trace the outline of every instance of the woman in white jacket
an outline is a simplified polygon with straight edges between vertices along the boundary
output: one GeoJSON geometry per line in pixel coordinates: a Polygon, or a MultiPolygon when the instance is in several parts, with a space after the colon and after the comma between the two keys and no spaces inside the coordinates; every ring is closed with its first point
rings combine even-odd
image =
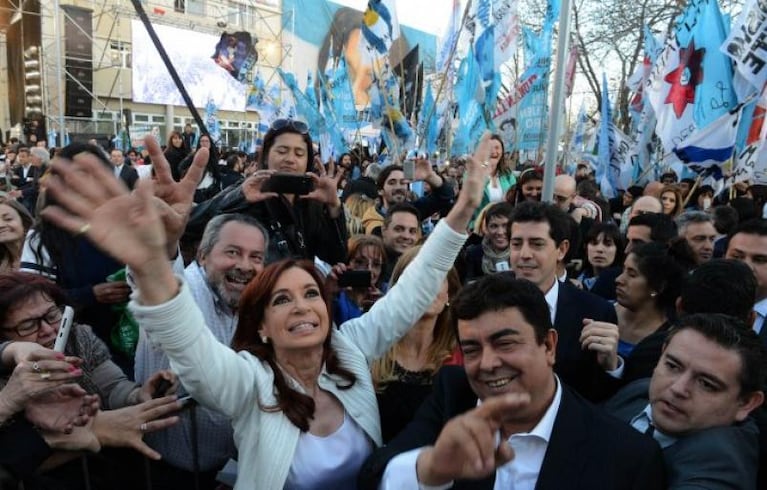
{"type": "MultiPolygon", "coordinates": [[[[328,303],[319,275],[304,262],[279,262],[269,267],[243,292],[238,327],[232,344],[239,352],[217,342],[206,326],[187,288],[174,276],[167,258],[165,233],[151,194],[151,181],[142,181],[133,195],[87,155],[75,159],[74,165],[59,163],[53,166],[58,176],[51,179],[49,189],[63,206],[46,210],[45,218],[72,232],[84,234],[100,248],[130,266],[137,288],[130,306],[133,313],[152,341],[165,351],[186,389],[201,403],[231,416],[240,458],[236,489],[323,488],[354,488],[357,470],[373,447],[381,444],[380,422],[369,365],[409,330],[434,300],[466,237],[465,228],[480,200],[487,175],[489,136],[484,136],[469,164],[463,190],[452,210],[438,226],[394,288],[366,314],[332,330],[328,303]],[[108,183],[95,192],[91,177],[108,183]]],[[[186,191],[172,206],[184,215],[192,193],[186,191]]],[[[194,165],[204,166],[203,150],[194,165]]]]}

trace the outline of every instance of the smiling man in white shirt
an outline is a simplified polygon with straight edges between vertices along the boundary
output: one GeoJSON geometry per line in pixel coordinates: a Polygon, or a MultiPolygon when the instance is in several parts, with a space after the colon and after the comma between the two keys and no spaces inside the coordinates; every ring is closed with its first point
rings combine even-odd
{"type": "Polygon", "coordinates": [[[443,367],[435,382],[434,392],[424,403],[409,426],[385,447],[378,450],[369,458],[360,474],[359,487],[367,489],[439,489],[454,488],[526,490],[552,488],[584,489],[607,488],[618,490],[663,488],[664,477],[660,449],[652,440],[600,412],[560,381],[553,371],[557,348],[557,333],[552,327],[550,311],[542,291],[529,281],[515,279],[509,272],[484,277],[461,292],[451,306],[464,359],[464,367],[443,367]]]}

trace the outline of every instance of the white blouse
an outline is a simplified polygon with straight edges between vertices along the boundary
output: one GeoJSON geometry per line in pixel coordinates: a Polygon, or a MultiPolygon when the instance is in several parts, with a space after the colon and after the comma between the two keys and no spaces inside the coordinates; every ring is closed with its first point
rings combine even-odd
{"type": "Polygon", "coordinates": [[[347,489],[353,490],[357,488],[356,483],[359,470],[372,451],[372,441],[353,419],[344,410],[344,421],[334,433],[324,437],[317,436],[307,432],[301,434],[296,448],[284,490],[294,490],[347,489]]]}

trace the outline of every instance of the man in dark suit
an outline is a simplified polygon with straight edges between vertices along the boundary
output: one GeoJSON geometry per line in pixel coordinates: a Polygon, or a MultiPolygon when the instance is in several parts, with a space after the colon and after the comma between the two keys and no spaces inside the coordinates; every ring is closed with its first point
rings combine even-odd
{"type": "Polygon", "coordinates": [[[557,332],[552,327],[548,305],[540,289],[528,281],[513,278],[510,273],[499,273],[483,277],[459,293],[451,306],[464,359],[464,367],[447,367],[440,371],[432,394],[424,403],[409,426],[386,446],[374,452],[362,468],[359,481],[361,489],[377,488],[390,489],[417,488],[421,485],[467,489],[513,488],[518,490],[573,489],[661,489],[664,483],[662,460],[659,447],[650,439],[605,414],[575,393],[553,373],[553,367],[557,350],[557,332]]]}
{"type": "Polygon", "coordinates": [[[606,408],[619,418],[628,422],[639,432],[650,433],[662,447],[670,488],[705,488],[709,490],[737,488],[747,490],[756,488],[759,450],[757,425],[748,417],[764,401],[765,357],[757,336],[741,319],[725,315],[708,313],[684,316],[668,335],[664,350],[651,378],[638,380],[626,386],[609,401],[606,408]]]}
{"type": "Polygon", "coordinates": [[[114,168],[115,176],[121,179],[129,189],[133,190],[139,177],[136,169],[125,163],[125,158],[122,151],[118,149],[113,149],[110,154],[110,161],[114,168]]]}
{"type": "Polygon", "coordinates": [[[730,237],[726,254],[726,258],[742,261],[751,268],[757,280],[757,292],[753,308],[755,315],[753,326],[754,331],[759,335],[763,343],[767,348],[767,323],[765,319],[767,315],[767,220],[759,218],[747,221],[738,225],[730,237]]]}
{"type": "Polygon", "coordinates": [[[13,168],[11,180],[11,184],[16,188],[9,195],[16,198],[34,215],[35,211],[36,203],[39,192],[39,180],[45,169],[39,166],[33,165],[31,160],[29,147],[18,147],[17,166],[13,168]]]}
{"type": "Polygon", "coordinates": [[[517,277],[527,279],[536,284],[544,294],[550,309],[551,320],[559,338],[557,350],[555,370],[565,383],[574,388],[581,395],[593,401],[605,400],[615,389],[616,378],[620,376],[622,361],[612,348],[618,345],[617,317],[613,306],[602,298],[579,289],[570,283],[557,281],[557,262],[563,259],[569,248],[570,224],[573,219],[555,205],[538,202],[523,202],[514,207],[510,221],[510,262],[517,277]]]}

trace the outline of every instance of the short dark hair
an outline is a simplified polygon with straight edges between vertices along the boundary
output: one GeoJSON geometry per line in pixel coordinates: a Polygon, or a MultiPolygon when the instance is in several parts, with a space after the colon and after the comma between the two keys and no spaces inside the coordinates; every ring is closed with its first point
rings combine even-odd
{"type": "Polygon", "coordinates": [[[504,217],[510,220],[511,215],[513,211],[513,207],[508,202],[503,201],[494,204],[490,206],[487,210],[484,215],[484,221],[487,225],[493,217],[504,217]]]}
{"type": "Polygon", "coordinates": [[[753,392],[763,390],[767,373],[767,357],[764,346],[756,333],[741,319],[731,316],[720,314],[694,314],[682,317],[674,328],[669,331],[665,344],[667,345],[675,335],[684,330],[693,330],[726,349],[736,351],[740,357],[742,365],[739,377],[740,383],[739,393],[742,398],[753,392]]]}
{"type": "MultiPolygon", "coordinates": [[[[622,266],[624,259],[624,252],[625,246],[623,238],[619,228],[615,223],[609,222],[595,222],[589,229],[584,238],[582,246],[583,250],[583,255],[588,262],[587,245],[597,239],[600,234],[604,234],[606,238],[612,240],[616,247],[616,252],[614,261],[610,266],[622,266]]],[[[589,263],[587,267],[592,267],[589,263]]]]}
{"type": "Polygon", "coordinates": [[[404,171],[401,165],[392,164],[385,167],[380,172],[376,181],[376,186],[378,190],[382,190],[386,181],[389,177],[392,172],[397,171],[404,171]]]}
{"type": "Polygon", "coordinates": [[[551,320],[549,308],[542,291],[530,281],[522,279],[516,279],[512,272],[503,272],[484,276],[469,285],[465,286],[451,302],[451,311],[457,337],[457,320],[473,320],[488,312],[496,312],[513,307],[518,308],[526,321],[533,326],[536,340],[539,345],[543,343],[546,333],[553,328],[551,320]]]}
{"type": "Polygon", "coordinates": [[[740,233],[745,234],[763,236],[767,236],[767,220],[760,218],[749,220],[738,224],[730,235],[730,238],[740,233]]]}
{"type": "Polygon", "coordinates": [[[511,237],[511,228],[514,223],[541,222],[549,223],[550,229],[549,233],[557,247],[565,240],[570,240],[570,222],[572,219],[568,214],[555,205],[550,203],[530,201],[524,201],[515,205],[509,223],[509,233],[511,237]]]}
{"type": "Polygon", "coordinates": [[[749,322],[757,289],[757,281],[749,266],[741,261],[733,259],[714,259],[699,266],[690,274],[680,296],[682,309],[685,314],[721,313],[739,318],[749,322]]]}
{"type": "Polygon", "coordinates": [[[411,204],[404,202],[402,203],[398,203],[392,206],[388,209],[385,217],[383,223],[383,228],[387,228],[391,222],[393,215],[397,213],[409,213],[415,216],[418,222],[420,223],[421,219],[417,208],[416,208],[411,204]]]}
{"type": "Polygon", "coordinates": [[[737,197],[729,202],[729,206],[737,212],[738,219],[738,223],[744,222],[761,216],[761,208],[758,212],[754,200],[746,197],[737,197]]]}
{"type": "Polygon", "coordinates": [[[678,235],[677,227],[674,221],[670,216],[660,213],[644,213],[636,216],[630,220],[628,227],[635,226],[646,226],[650,228],[652,241],[666,244],[672,239],[678,235]]]}
{"type": "Polygon", "coordinates": [[[737,225],[739,221],[739,216],[737,210],[731,206],[723,205],[719,205],[713,208],[713,213],[714,225],[718,233],[724,235],[728,235],[737,225]]]}
{"type": "Polygon", "coordinates": [[[661,310],[671,312],[675,305],[676,300],[680,295],[692,264],[692,253],[684,239],[677,239],[669,245],[654,242],[639,244],[633,248],[629,255],[634,255],[639,271],[645,279],[649,288],[657,293],[654,299],[657,307],[661,310]]]}
{"type": "MultiPolygon", "coordinates": [[[[268,155],[271,148],[274,144],[278,136],[288,133],[293,134],[298,134],[303,140],[306,145],[307,167],[306,172],[311,171],[314,158],[314,150],[311,137],[308,132],[302,133],[292,127],[293,126],[289,124],[277,129],[270,128],[265,134],[263,139],[262,150],[259,156],[259,166],[262,168],[268,168],[268,155]]],[[[213,141],[208,134],[212,147],[214,147],[213,141]]],[[[206,134],[202,134],[200,139],[206,134]]],[[[199,140],[198,145],[199,148],[199,140]]]]}

